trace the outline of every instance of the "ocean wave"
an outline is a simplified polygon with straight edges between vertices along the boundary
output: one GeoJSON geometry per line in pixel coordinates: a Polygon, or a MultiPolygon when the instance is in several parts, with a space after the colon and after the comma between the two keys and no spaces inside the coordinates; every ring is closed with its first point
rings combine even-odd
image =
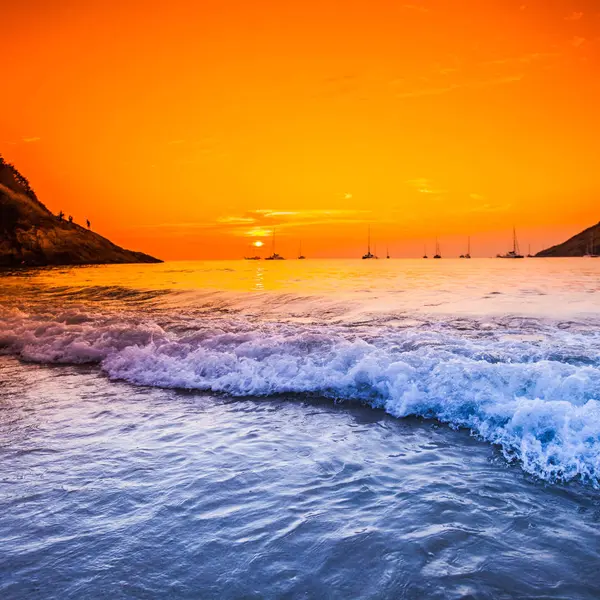
{"type": "Polygon", "coordinates": [[[405,328],[385,324],[354,326],[274,322],[229,315],[189,317],[184,314],[169,318],[150,312],[98,313],[70,308],[61,312],[45,310],[28,312],[13,308],[0,314],[0,351],[32,362],[56,364],[98,363],[109,377],[139,385],[207,391],[240,397],[298,394],[364,402],[398,417],[415,416],[434,418],[453,427],[465,427],[483,439],[499,446],[508,461],[519,461],[525,471],[549,481],[581,480],[600,486],[600,337],[595,330],[579,330],[511,320],[510,327],[464,319],[429,322],[407,320],[405,328]]]}

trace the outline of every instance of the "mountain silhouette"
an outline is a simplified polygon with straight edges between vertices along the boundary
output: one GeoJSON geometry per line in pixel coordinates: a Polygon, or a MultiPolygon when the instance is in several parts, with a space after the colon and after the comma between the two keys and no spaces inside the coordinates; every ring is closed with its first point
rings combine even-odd
{"type": "Polygon", "coordinates": [[[600,222],[571,237],[563,243],[551,247],[547,249],[543,250],[536,254],[537,257],[573,257],[582,256],[591,253],[600,254],[600,222]]]}
{"type": "Polygon", "coordinates": [[[124,263],[157,263],[162,261],[146,254],[123,249],[102,236],[67,219],[52,214],[38,199],[26,178],[12,165],[8,163],[0,155],[0,266],[34,266],[124,263]]]}

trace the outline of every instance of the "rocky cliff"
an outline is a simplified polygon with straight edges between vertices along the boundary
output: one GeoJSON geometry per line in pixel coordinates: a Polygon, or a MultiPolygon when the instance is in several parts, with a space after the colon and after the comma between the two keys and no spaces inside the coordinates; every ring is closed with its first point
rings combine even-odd
{"type": "Polygon", "coordinates": [[[0,266],[28,266],[127,263],[154,263],[162,261],[151,256],[121,248],[95,232],[53,215],[37,198],[26,178],[21,175],[14,166],[7,163],[0,157],[0,266]]]}
{"type": "Polygon", "coordinates": [[[582,256],[591,252],[596,254],[600,254],[600,222],[572,237],[563,243],[543,250],[535,255],[539,257],[573,257],[582,256]]]}

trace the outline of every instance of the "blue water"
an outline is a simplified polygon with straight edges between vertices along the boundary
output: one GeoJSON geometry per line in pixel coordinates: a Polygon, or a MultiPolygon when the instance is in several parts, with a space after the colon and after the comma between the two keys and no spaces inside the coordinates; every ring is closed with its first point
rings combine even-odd
{"type": "Polygon", "coordinates": [[[425,598],[599,598],[600,340],[595,296],[599,284],[595,266],[578,262],[528,261],[508,272],[505,261],[475,261],[421,267],[413,261],[388,261],[376,267],[324,261],[310,265],[257,265],[222,263],[25,271],[5,274],[0,291],[0,507],[0,598],[425,598]],[[547,297],[571,299],[553,309],[547,297]]]}

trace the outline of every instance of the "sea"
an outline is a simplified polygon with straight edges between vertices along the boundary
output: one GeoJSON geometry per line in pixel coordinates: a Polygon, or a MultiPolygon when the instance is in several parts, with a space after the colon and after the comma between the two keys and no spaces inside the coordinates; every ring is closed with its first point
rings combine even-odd
{"type": "Polygon", "coordinates": [[[600,259],[309,260],[219,261],[6,270],[0,274],[0,599],[390,598],[395,599],[600,598],[600,259]]]}

